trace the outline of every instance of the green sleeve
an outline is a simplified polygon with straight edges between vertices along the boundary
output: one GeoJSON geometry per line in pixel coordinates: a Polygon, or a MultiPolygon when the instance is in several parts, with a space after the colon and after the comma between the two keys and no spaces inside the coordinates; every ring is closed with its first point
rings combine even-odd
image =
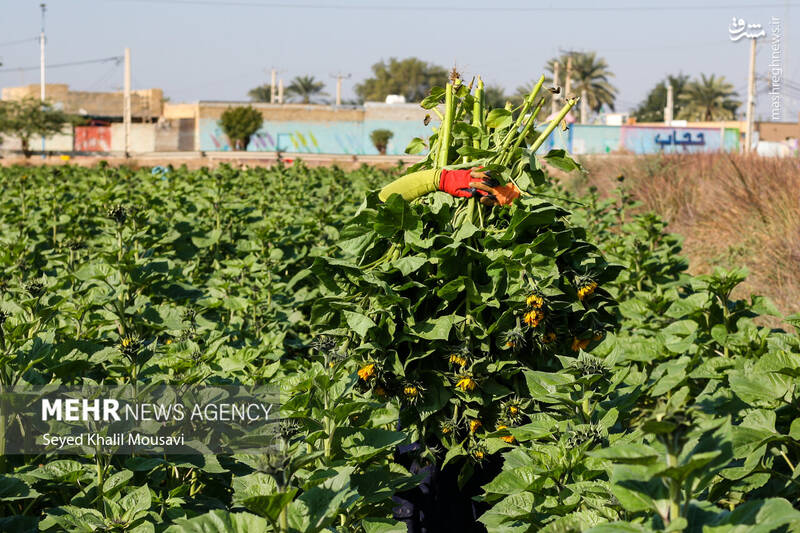
{"type": "Polygon", "coordinates": [[[384,187],[379,193],[380,200],[385,202],[392,194],[397,193],[401,195],[406,201],[410,201],[424,195],[438,190],[440,169],[433,169],[415,172],[401,177],[384,187]]]}

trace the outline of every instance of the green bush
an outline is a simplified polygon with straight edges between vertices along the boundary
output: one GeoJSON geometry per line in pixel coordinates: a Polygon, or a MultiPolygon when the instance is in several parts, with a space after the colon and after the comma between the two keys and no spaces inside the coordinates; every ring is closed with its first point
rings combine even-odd
{"type": "Polygon", "coordinates": [[[394,135],[392,131],[385,129],[378,129],[372,131],[370,137],[373,144],[380,154],[385,155],[388,143],[394,135]]]}
{"type": "Polygon", "coordinates": [[[263,117],[259,111],[250,106],[244,107],[229,107],[222,115],[218,123],[221,128],[228,138],[231,146],[233,150],[246,150],[252,135],[259,130],[263,122],[263,117]]]}

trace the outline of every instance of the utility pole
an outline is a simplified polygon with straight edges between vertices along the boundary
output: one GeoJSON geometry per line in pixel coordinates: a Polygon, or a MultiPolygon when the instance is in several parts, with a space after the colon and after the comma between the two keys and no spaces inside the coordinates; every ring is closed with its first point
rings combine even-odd
{"type": "Polygon", "coordinates": [[[674,103],[673,100],[673,88],[670,82],[668,80],[666,83],[667,93],[667,97],[666,106],[664,110],[664,119],[665,125],[669,126],[673,120],[674,103]]]}
{"type": "Polygon", "coordinates": [[[278,83],[278,103],[283,105],[284,101],[284,90],[283,81],[281,78],[278,83]]]}
{"type": "Polygon", "coordinates": [[[336,92],[336,105],[337,107],[341,105],[341,101],[342,81],[344,79],[349,79],[351,76],[351,74],[346,74],[338,73],[336,74],[331,74],[331,77],[337,79],[336,92]]]}
{"type": "Polygon", "coordinates": [[[130,48],[125,48],[124,55],[124,83],[123,110],[124,132],[124,154],[126,158],[130,156],[131,118],[131,61],[130,48]]]}
{"type": "MultiPolygon", "coordinates": [[[[551,99],[551,115],[556,115],[558,111],[558,106],[560,99],[560,94],[552,94],[551,99]]],[[[554,64],[553,74],[553,84],[556,89],[560,88],[559,87],[559,63],[557,60],[554,64]]]]}
{"type": "Polygon", "coordinates": [[[271,84],[270,103],[272,104],[276,103],[276,81],[277,71],[274,67],[271,70],[271,84]]]}
{"type": "Polygon", "coordinates": [[[585,88],[581,90],[581,124],[586,124],[588,121],[588,117],[589,109],[588,102],[587,91],[585,88]]]}
{"type": "MultiPolygon", "coordinates": [[[[46,99],[46,88],[45,65],[45,22],[46,4],[40,4],[41,12],[41,22],[40,45],[40,99],[43,106],[46,99]]],[[[41,139],[42,151],[42,158],[46,158],[45,151],[45,137],[43,134],[41,139]]]]}
{"type": "Polygon", "coordinates": [[[748,88],[746,111],[745,153],[749,153],[752,149],[754,110],[755,82],[755,68],[756,46],[756,37],[751,37],[751,43],[749,69],[748,88]]]}

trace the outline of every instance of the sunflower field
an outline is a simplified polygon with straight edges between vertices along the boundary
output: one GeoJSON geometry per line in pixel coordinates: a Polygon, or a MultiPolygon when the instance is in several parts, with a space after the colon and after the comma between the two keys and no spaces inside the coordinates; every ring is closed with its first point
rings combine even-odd
{"type": "MultiPolygon", "coordinates": [[[[354,171],[303,166],[239,169],[224,165],[213,170],[52,167],[8,167],[0,171],[0,386],[91,383],[270,384],[280,388],[280,446],[273,453],[257,455],[0,455],[0,531],[261,532],[405,532],[409,527],[398,514],[398,499],[419,489],[431,464],[454,477],[453,490],[475,504],[469,529],[443,525],[438,531],[534,532],[800,531],[800,341],[798,316],[782,317],[764,297],[735,300],[731,294],[747,273],[721,270],[706,276],[688,276],[678,237],[654,214],[639,214],[622,181],[613,195],[575,197],[547,176],[547,168],[584,171],[562,151],[535,158],[506,132],[520,130],[511,113],[493,112],[487,124],[453,126],[444,161],[497,166],[526,193],[511,206],[488,207],[438,191],[410,203],[395,195],[381,203],[376,191],[405,172],[364,167],[354,171]],[[779,318],[785,329],[763,327],[765,315],[779,318]]],[[[457,86],[446,95],[454,113],[480,103],[457,86]]],[[[13,411],[0,413],[3,430],[14,425],[13,411]]],[[[436,167],[436,146],[424,164],[436,167]]]]}

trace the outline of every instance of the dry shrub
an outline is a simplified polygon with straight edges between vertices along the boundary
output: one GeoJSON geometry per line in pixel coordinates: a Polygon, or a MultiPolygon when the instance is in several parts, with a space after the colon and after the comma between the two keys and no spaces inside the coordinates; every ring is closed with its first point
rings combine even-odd
{"type": "Polygon", "coordinates": [[[714,153],[716,154],[632,156],[586,156],[582,161],[590,174],[584,178],[574,174],[562,177],[567,185],[579,189],[594,185],[604,194],[609,194],[618,185],[616,178],[621,174],[625,176],[625,185],[642,205],[642,209],[655,211],[668,221],[670,230],[685,237],[684,251],[689,256],[692,273],[708,273],[716,266],[727,268],[746,266],[752,274],[739,290],[739,298],[760,293],[772,299],[784,313],[800,312],[800,160],[788,158],[784,159],[714,153]]]}

